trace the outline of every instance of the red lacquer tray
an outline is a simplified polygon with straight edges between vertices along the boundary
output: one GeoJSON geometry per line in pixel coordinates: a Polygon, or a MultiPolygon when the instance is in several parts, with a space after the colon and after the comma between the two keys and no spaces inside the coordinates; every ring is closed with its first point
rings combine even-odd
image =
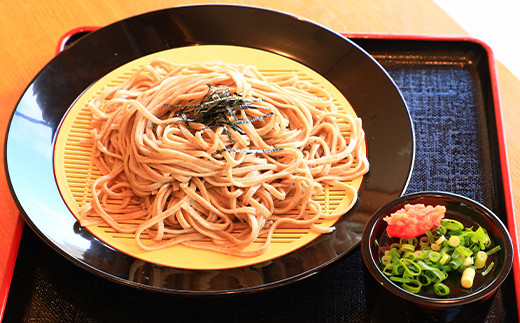
{"type": "MultiPolygon", "coordinates": [[[[417,146],[416,164],[407,192],[439,189],[451,191],[477,199],[496,213],[508,227],[515,250],[513,269],[508,279],[493,299],[480,309],[465,306],[454,313],[430,314],[413,308],[397,299],[385,300],[385,304],[378,300],[384,294],[366,272],[358,249],[316,275],[299,282],[256,295],[249,295],[240,300],[245,310],[218,314],[216,309],[238,299],[226,298],[202,302],[211,309],[206,314],[192,309],[194,300],[153,294],[143,295],[158,303],[177,301],[185,311],[199,319],[207,319],[211,312],[214,320],[229,314],[228,320],[263,320],[276,314],[278,318],[336,320],[348,321],[353,319],[379,321],[399,308],[404,321],[412,321],[422,315],[453,315],[460,321],[518,321],[519,298],[516,291],[520,289],[519,277],[520,273],[517,237],[502,118],[494,56],[490,48],[479,40],[468,37],[448,37],[404,35],[344,34],[374,57],[388,72],[402,92],[410,110],[417,134],[417,146]],[[448,104],[466,104],[468,109],[473,109],[475,128],[488,136],[477,136],[482,142],[475,144],[480,150],[475,152],[481,163],[479,170],[461,168],[449,176],[439,178],[419,167],[417,163],[431,164],[435,158],[421,150],[422,127],[431,126],[428,120],[439,116],[428,115],[448,104]],[[259,317],[248,315],[260,309],[254,303],[264,303],[271,299],[279,299],[287,303],[288,307],[275,306],[265,309],[259,317]],[[470,84],[461,89],[444,89],[441,82],[457,84],[464,82],[470,84]],[[468,97],[462,98],[451,91],[465,92],[468,97]],[[315,291],[326,287],[327,292],[315,291]]],[[[73,270],[94,289],[122,297],[135,297],[144,292],[118,286],[76,268],[42,244],[31,231],[25,228],[17,260],[17,252],[23,227],[21,223],[14,239],[3,286],[0,292],[3,300],[2,311],[6,318],[35,318],[39,315],[63,310],[67,318],[100,319],[100,314],[91,312],[95,306],[103,306],[92,299],[94,306],[83,305],[81,291],[68,291],[52,273],[53,267],[45,264],[43,258],[29,260],[34,249],[60,263],[56,265],[73,270]],[[65,311],[78,310],[75,316],[65,311]],[[43,287],[47,288],[46,293],[38,292],[43,287]],[[57,298],[50,302],[49,297],[57,298]]],[[[57,52],[97,27],[81,27],[64,35],[58,45],[57,52]]],[[[124,301],[116,301],[114,306],[103,318],[120,316],[124,301]]],[[[461,142],[453,147],[452,154],[456,154],[472,143],[461,142]]],[[[159,311],[148,317],[160,319],[167,316],[159,311]]],[[[159,307],[146,302],[147,314],[159,307]]],[[[140,318],[136,311],[128,311],[129,317],[140,318]]],[[[439,162],[440,169],[446,165],[439,162]]],[[[467,120],[458,120],[461,125],[467,120]]],[[[93,296],[91,291],[85,297],[93,296]]]]}

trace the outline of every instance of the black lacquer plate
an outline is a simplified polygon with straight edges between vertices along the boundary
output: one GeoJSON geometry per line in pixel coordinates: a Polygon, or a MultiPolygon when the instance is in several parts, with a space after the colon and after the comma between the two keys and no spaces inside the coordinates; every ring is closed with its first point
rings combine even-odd
{"type": "Polygon", "coordinates": [[[415,148],[413,126],[405,103],[397,87],[382,67],[362,49],[344,37],[306,20],[279,12],[249,7],[218,5],[203,5],[166,9],[129,18],[102,28],[85,36],[51,60],[32,81],[21,98],[12,116],[8,129],[5,154],[7,174],[12,193],[27,223],[41,239],[72,262],[94,273],[117,282],[149,290],[183,294],[221,294],[257,291],[275,287],[307,277],[346,254],[358,245],[366,222],[379,207],[402,194],[407,186],[413,165],[415,148]],[[156,265],[139,260],[115,250],[101,241],[79,226],[60,196],[53,173],[53,152],[56,131],[66,112],[86,88],[113,69],[145,55],[172,48],[203,44],[233,45],[266,50],[290,58],[309,67],[326,78],[340,90],[361,118],[365,129],[370,170],[359,191],[359,199],[355,207],[337,222],[335,232],[321,236],[309,244],[289,254],[267,262],[240,268],[220,270],[185,270],[156,265]]]}

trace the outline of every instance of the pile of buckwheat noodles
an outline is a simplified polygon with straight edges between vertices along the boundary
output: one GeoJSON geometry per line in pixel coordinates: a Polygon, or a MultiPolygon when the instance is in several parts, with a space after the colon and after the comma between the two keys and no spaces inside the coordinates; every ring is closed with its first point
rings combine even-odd
{"type": "Polygon", "coordinates": [[[264,76],[253,66],[232,65],[215,62],[200,64],[175,64],[158,58],[141,69],[121,85],[108,88],[90,102],[92,117],[92,141],[95,164],[102,174],[92,185],[92,199],[79,210],[80,223],[84,226],[106,223],[119,232],[132,233],[141,249],[152,250],[179,244],[239,256],[255,256],[263,253],[269,246],[274,230],[278,227],[308,228],[323,234],[334,229],[315,224],[320,218],[337,217],[343,214],[326,214],[312,196],[320,193],[327,184],[346,191],[353,197],[349,210],[357,199],[357,190],[346,182],[363,175],[368,171],[368,161],[363,152],[364,134],[360,119],[338,112],[331,95],[321,88],[301,80],[293,73],[264,76]],[[262,233],[267,235],[266,242],[247,249],[262,233]]]}

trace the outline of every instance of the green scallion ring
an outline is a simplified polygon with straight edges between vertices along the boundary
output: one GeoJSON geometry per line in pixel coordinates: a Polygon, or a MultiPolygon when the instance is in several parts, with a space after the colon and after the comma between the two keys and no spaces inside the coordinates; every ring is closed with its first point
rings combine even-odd
{"type": "Polygon", "coordinates": [[[434,293],[439,296],[445,296],[449,294],[450,292],[450,288],[446,285],[442,283],[439,282],[434,284],[434,293]]]}
{"type": "Polygon", "coordinates": [[[421,236],[419,240],[419,244],[421,247],[424,246],[429,246],[431,244],[429,240],[428,236],[421,236]]]}
{"type": "Polygon", "coordinates": [[[463,224],[460,222],[456,220],[448,219],[443,219],[441,222],[441,226],[451,231],[462,231],[464,228],[463,224]]]}
{"type": "Polygon", "coordinates": [[[391,263],[392,259],[393,258],[389,255],[384,255],[381,257],[381,261],[383,265],[387,265],[387,264],[391,263]]]}
{"type": "Polygon", "coordinates": [[[419,280],[415,279],[413,279],[408,282],[404,282],[402,285],[404,289],[412,293],[417,293],[421,290],[422,284],[419,280]]]}
{"type": "Polygon", "coordinates": [[[409,252],[407,251],[414,252],[415,250],[415,246],[411,244],[402,244],[399,250],[399,252],[409,252]]]}
{"type": "Polygon", "coordinates": [[[439,261],[441,258],[441,254],[439,252],[433,251],[428,254],[429,261],[430,260],[435,263],[439,261]]]}

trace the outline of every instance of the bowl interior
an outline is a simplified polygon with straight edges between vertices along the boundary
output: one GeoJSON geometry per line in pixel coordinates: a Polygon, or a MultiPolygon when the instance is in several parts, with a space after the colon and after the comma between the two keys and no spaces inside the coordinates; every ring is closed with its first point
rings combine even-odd
{"type": "Polygon", "coordinates": [[[512,243],[508,231],[498,217],[479,203],[451,193],[424,192],[404,196],[391,202],[379,209],[369,221],[363,233],[362,242],[362,251],[364,260],[369,270],[379,283],[394,294],[414,302],[443,306],[466,303],[484,298],[494,292],[507,276],[512,266],[512,243]],[[494,261],[494,267],[488,275],[484,276],[477,272],[472,289],[465,289],[460,286],[460,274],[456,273],[449,276],[445,282],[450,288],[450,293],[448,297],[436,297],[430,289],[424,287],[417,295],[406,291],[391,281],[382,273],[380,265],[381,256],[389,247],[391,243],[400,241],[397,239],[388,237],[386,230],[388,224],[382,219],[408,204],[418,204],[420,203],[427,205],[442,205],[446,207],[445,218],[458,220],[466,227],[472,227],[476,229],[480,225],[487,231],[492,241],[492,246],[501,245],[501,251],[489,256],[488,263],[494,261]]]}

